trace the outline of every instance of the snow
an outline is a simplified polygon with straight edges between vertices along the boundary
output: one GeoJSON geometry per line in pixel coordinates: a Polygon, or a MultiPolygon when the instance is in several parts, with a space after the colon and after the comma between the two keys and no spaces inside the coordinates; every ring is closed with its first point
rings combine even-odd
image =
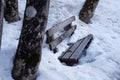
{"type": "MultiPolygon", "coordinates": [[[[85,0],[51,0],[48,23],[47,28],[48,29],[53,26],[53,25],[62,21],[74,15],[76,16],[76,20],[73,24],[77,24],[77,28],[75,32],[72,36],[71,38],[65,40],[59,45],[58,46],[59,51],[55,54],[54,55],[52,51],[50,51],[48,46],[44,40],[42,59],[39,67],[37,80],[120,80],[120,29],[120,5],[119,7],[120,0],[115,0],[117,1],[111,0],[100,0],[99,4],[97,8],[93,18],[92,19],[91,18],[92,22],[91,24],[86,24],[79,20],[78,18],[78,14],[83,5],[85,0]],[[94,34],[94,39],[91,44],[87,51],[87,55],[82,57],[79,61],[79,64],[76,65],[71,67],[59,62],[58,58],[61,54],[64,51],[68,48],[67,43],[74,42],[78,41],[77,40],[82,38],[89,34],[90,33],[94,34]]],[[[21,21],[9,24],[4,20],[2,46],[0,54],[0,80],[13,80],[11,76],[11,72],[13,64],[12,65],[13,60],[17,47],[21,29],[25,6],[25,0],[19,0],[19,4],[20,16],[23,17],[21,21]]]]}

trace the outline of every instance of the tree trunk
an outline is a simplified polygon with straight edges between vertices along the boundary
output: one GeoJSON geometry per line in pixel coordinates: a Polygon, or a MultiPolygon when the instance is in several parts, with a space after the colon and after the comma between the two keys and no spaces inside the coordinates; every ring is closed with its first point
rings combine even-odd
{"type": "Polygon", "coordinates": [[[16,80],[36,80],[36,74],[39,66],[40,60],[41,62],[42,46],[43,40],[45,32],[45,31],[47,24],[48,15],[49,7],[50,0],[27,0],[27,3],[24,16],[24,20],[21,34],[20,39],[17,50],[14,61],[14,66],[12,72],[12,77],[16,80]]]}
{"type": "Polygon", "coordinates": [[[5,16],[4,14],[6,21],[8,21],[9,23],[13,22],[21,20],[20,19],[18,9],[18,0],[5,0],[5,16]]]}
{"type": "Polygon", "coordinates": [[[89,22],[90,24],[90,20],[93,16],[96,8],[98,4],[99,0],[86,0],[85,4],[84,5],[79,14],[79,19],[88,24],[89,22]]]}
{"type": "Polygon", "coordinates": [[[2,35],[3,22],[4,9],[4,0],[0,0],[0,49],[1,47],[2,35]]]}

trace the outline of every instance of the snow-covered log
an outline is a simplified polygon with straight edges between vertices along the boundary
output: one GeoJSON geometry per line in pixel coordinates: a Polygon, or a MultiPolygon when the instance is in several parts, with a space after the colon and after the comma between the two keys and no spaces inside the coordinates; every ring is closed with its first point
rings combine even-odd
{"type": "Polygon", "coordinates": [[[5,15],[4,14],[6,21],[10,22],[9,23],[17,21],[21,20],[20,19],[20,18],[18,10],[18,0],[5,0],[5,13],[4,11],[5,15]]]}
{"type": "Polygon", "coordinates": [[[79,19],[86,23],[90,23],[90,20],[93,16],[96,8],[98,4],[99,0],[86,0],[86,1],[84,5],[79,14],[79,19]]]}
{"type": "Polygon", "coordinates": [[[4,11],[4,0],[0,0],[0,47],[1,49],[1,45],[2,33],[3,23],[4,11]]]}
{"type": "Polygon", "coordinates": [[[43,40],[45,31],[47,24],[48,15],[49,7],[50,0],[27,0],[26,10],[25,10],[23,26],[22,27],[22,31],[21,33],[19,42],[17,50],[14,61],[14,66],[12,72],[12,77],[16,80],[36,80],[36,74],[39,66],[40,60],[41,62],[42,46],[43,40]]]}

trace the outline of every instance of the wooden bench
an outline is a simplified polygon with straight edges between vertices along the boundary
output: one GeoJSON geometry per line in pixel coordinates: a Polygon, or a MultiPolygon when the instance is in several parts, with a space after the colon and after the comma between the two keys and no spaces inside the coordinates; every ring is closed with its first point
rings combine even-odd
{"type": "Polygon", "coordinates": [[[47,38],[46,43],[49,44],[50,50],[52,50],[55,54],[57,51],[57,50],[56,46],[61,43],[64,39],[72,35],[74,32],[76,28],[76,25],[72,26],[72,22],[75,21],[75,16],[73,16],[64,21],[60,23],[53,26],[53,27],[46,31],[47,38]],[[54,36],[55,33],[61,30],[63,29],[66,31],[64,33],[55,39],[54,36]]]}
{"type": "Polygon", "coordinates": [[[91,34],[86,37],[77,41],[77,42],[71,45],[69,49],[65,52],[63,52],[61,56],[58,57],[58,59],[62,62],[64,62],[68,65],[72,66],[74,64],[78,63],[78,61],[83,54],[86,54],[84,53],[85,51],[88,47],[93,39],[93,35],[91,34]]]}

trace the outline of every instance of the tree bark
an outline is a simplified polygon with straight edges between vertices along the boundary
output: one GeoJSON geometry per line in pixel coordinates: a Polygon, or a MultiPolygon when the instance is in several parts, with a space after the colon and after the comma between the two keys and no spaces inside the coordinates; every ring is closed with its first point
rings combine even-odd
{"type": "Polygon", "coordinates": [[[39,66],[40,60],[41,62],[42,46],[43,40],[45,32],[45,31],[47,24],[48,15],[50,0],[27,0],[27,2],[24,16],[24,20],[22,30],[20,37],[20,38],[17,50],[14,61],[14,65],[12,71],[12,77],[16,80],[36,80],[36,74],[39,66]]]}
{"type": "Polygon", "coordinates": [[[5,10],[4,14],[6,15],[4,15],[7,22],[8,20],[8,23],[15,22],[15,21],[19,21],[20,19],[19,13],[18,10],[18,0],[5,0],[5,10]]]}
{"type": "Polygon", "coordinates": [[[85,4],[84,5],[79,14],[79,19],[88,24],[89,22],[90,24],[90,20],[93,16],[96,8],[98,4],[99,0],[86,0],[85,4]]]}
{"type": "Polygon", "coordinates": [[[2,37],[2,33],[3,23],[4,11],[4,0],[0,0],[0,48],[1,50],[1,45],[2,37]]]}

